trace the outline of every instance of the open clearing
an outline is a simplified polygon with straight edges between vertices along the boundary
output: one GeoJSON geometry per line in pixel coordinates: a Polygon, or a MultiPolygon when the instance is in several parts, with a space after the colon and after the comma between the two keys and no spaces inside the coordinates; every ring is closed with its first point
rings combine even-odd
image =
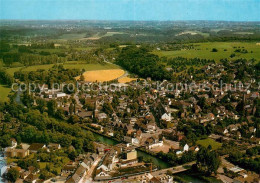
{"type": "Polygon", "coordinates": [[[186,31],[176,34],[176,36],[179,36],[187,34],[196,35],[198,34],[201,35],[205,37],[209,37],[209,33],[205,33],[198,31],[186,31]]]}
{"type": "Polygon", "coordinates": [[[112,32],[107,32],[106,34],[102,35],[100,35],[100,32],[99,32],[94,35],[90,37],[86,37],[87,32],[85,33],[75,34],[77,33],[69,33],[61,35],[58,39],[59,40],[97,40],[103,37],[107,37],[112,36],[116,34],[126,34],[123,32],[114,32],[110,31],[112,32]]]}
{"type": "Polygon", "coordinates": [[[3,102],[4,102],[8,100],[8,97],[7,97],[11,90],[11,89],[4,85],[1,85],[0,83],[0,101],[3,102]]]}
{"type": "MultiPolygon", "coordinates": [[[[121,69],[111,69],[109,70],[104,70],[88,71],[83,73],[83,75],[85,79],[85,81],[92,82],[101,82],[110,81],[116,79],[121,76],[125,74],[125,71],[121,69]]],[[[79,76],[75,78],[78,80],[81,77],[79,76]]]]}
{"type": "Polygon", "coordinates": [[[107,33],[103,35],[99,35],[99,33],[96,34],[90,37],[80,39],[83,40],[97,40],[103,37],[107,37],[112,36],[116,34],[126,34],[123,32],[107,32],[107,33]]]}
{"type": "Polygon", "coordinates": [[[221,147],[223,145],[221,143],[217,142],[214,140],[210,138],[206,138],[208,139],[198,140],[196,143],[202,146],[207,148],[210,144],[212,148],[214,150],[215,150],[221,147]]]}
{"type": "Polygon", "coordinates": [[[224,58],[230,58],[231,53],[235,53],[236,56],[231,59],[236,59],[240,58],[251,59],[253,58],[259,61],[260,59],[260,46],[255,43],[257,42],[208,42],[206,43],[194,43],[195,47],[194,49],[188,50],[182,49],[184,50],[168,51],[153,51],[153,53],[161,57],[164,56],[170,58],[178,57],[193,58],[211,59],[215,59],[217,61],[224,58]],[[238,50],[240,46],[240,49],[245,49],[249,52],[248,53],[244,53],[234,52],[237,48],[238,50]],[[212,48],[216,48],[219,52],[212,52],[212,48]]]}

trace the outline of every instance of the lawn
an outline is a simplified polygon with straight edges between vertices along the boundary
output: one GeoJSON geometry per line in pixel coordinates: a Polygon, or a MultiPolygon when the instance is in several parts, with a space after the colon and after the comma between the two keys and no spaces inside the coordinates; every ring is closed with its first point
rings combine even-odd
{"type": "Polygon", "coordinates": [[[6,87],[8,86],[2,85],[0,83],[0,101],[3,102],[7,101],[8,99],[8,94],[10,93],[11,89],[11,88],[6,87]]]}
{"type": "Polygon", "coordinates": [[[197,144],[207,148],[210,144],[211,145],[213,150],[220,148],[222,145],[221,143],[217,142],[214,140],[210,138],[206,138],[208,139],[199,140],[196,142],[197,144]]]}
{"type": "Polygon", "coordinates": [[[181,56],[182,57],[189,58],[193,58],[198,57],[196,58],[210,59],[214,59],[217,61],[224,58],[230,58],[230,55],[239,47],[243,49],[242,47],[248,51],[248,53],[234,53],[237,55],[232,59],[244,58],[249,59],[254,58],[259,61],[260,61],[260,46],[255,44],[257,43],[255,42],[209,42],[205,43],[195,43],[192,45],[196,45],[195,49],[187,50],[167,51],[153,51],[154,54],[156,54],[161,57],[164,56],[170,58],[181,56]],[[218,49],[218,52],[211,52],[212,48],[214,48],[218,49]],[[226,49],[226,51],[223,50],[226,49]]]}
{"type": "Polygon", "coordinates": [[[16,67],[12,68],[6,69],[6,72],[11,75],[13,76],[16,71],[18,71],[24,67],[16,67]]]}

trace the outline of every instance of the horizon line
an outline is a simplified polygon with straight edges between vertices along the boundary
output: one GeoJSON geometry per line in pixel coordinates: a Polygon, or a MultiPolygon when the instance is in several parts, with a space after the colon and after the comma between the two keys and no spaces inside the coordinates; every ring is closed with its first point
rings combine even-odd
{"type": "Polygon", "coordinates": [[[114,19],[109,20],[95,19],[1,19],[0,17],[0,21],[107,21],[107,22],[111,21],[115,21],[120,22],[120,21],[141,22],[186,22],[197,21],[204,22],[202,21],[217,22],[260,22],[260,20],[200,20],[196,19],[192,20],[193,19],[185,20],[125,20],[127,19],[123,20],[124,19],[120,20],[114,19]]]}

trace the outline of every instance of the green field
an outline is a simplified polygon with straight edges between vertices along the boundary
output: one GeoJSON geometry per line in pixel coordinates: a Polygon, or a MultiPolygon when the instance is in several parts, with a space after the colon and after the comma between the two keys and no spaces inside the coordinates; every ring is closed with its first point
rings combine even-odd
{"type": "MultiPolygon", "coordinates": [[[[63,64],[64,68],[69,69],[84,69],[87,71],[98,70],[115,69],[119,69],[120,67],[116,65],[112,64],[86,64],[83,62],[71,61],[63,64]]],[[[20,70],[23,71],[37,71],[38,69],[42,69],[47,70],[53,67],[55,65],[53,64],[49,64],[45,65],[39,65],[24,67],[10,68],[5,71],[11,75],[15,74],[13,73],[20,70]]]]}
{"type": "Polygon", "coordinates": [[[184,31],[176,35],[182,35],[186,34],[197,35],[195,34],[201,35],[205,37],[209,37],[209,33],[205,33],[198,31],[184,31]]]}
{"type": "Polygon", "coordinates": [[[7,101],[8,99],[8,97],[7,97],[11,90],[11,89],[5,86],[6,85],[1,85],[0,83],[0,101],[3,102],[7,101]]]}
{"type": "Polygon", "coordinates": [[[210,144],[211,145],[213,150],[220,148],[222,145],[221,143],[217,142],[214,140],[210,138],[206,138],[208,139],[199,140],[196,142],[197,144],[207,148],[210,144]]]}
{"type": "Polygon", "coordinates": [[[57,39],[68,40],[75,40],[84,38],[86,35],[86,33],[77,34],[75,33],[67,33],[69,34],[64,34],[57,39]]]}
{"type": "Polygon", "coordinates": [[[103,37],[114,36],[112,35],[119,34],[124,34],[124,32],[114,32],[110,31],[112,32],[107,32],[106,34],[102,35],[100,35],[100,32],[99,32],[94,35],[90,37],[86,37],[86,34],[88,33],[83,33],[79,34],[73,33],[63,34],[62,36],[58,37],[58,40],[84,40],[91,39],[89,40],[93,39],[93,40],[102,38],[103,37]]]}
{"type": "Polygon", "coordinates": [[[112,36],[118,34],[126,34],[123,32],[108,32],[103,36],[102,37],[112,36]]]}
{"type": "Polygon", "coordinates": [[[24,67],[14,67],[16,68],[12,68],[6,69],[6,72],[11,75],[14,75],[14,72],[18,71],[24,67]]]}
{"type": "Polygon", "coordinates": [[[232,59],[243,58],[249,59],[254,58],[258,61],[260,60],[260,46],[255,44],[257,43],[255,42],[209,42],[205,43],[195,43],[192,45],[196,45],[194,49],[188,50],[167,51],[153,51],[154,54],[156,54],[161,57],[164,56],[169,58],[178,57],[178,56],[188,58],[193,58],[214,59],[217,61],[224,58],[230,58],[231,53],[235,53],[237,55],[232,59]],[[249,53],[242,53],[234,52],[239,46],[241,50],[243,46],[248,52],[249,53]],[[212,48],[214,48],[218,49],[218,52],[211,52],[212,48]],[[237,47],[237,48],[233,48],[233,47],[237,47]],[[223,50],[226,49],[226,51],[223,50]],[[253,51],[253,53],[250,52],[253,51]]]}
{"type": "Polygon", "coordinates": [[[88,64],[73,62],[75,63],[71,62],[68,62],[64,64],[64,67],[68,69],[85,69],[85,71],[99,70],[114,69],[119,69],[120,67],[116,65],[112,64],[88,64]]]}

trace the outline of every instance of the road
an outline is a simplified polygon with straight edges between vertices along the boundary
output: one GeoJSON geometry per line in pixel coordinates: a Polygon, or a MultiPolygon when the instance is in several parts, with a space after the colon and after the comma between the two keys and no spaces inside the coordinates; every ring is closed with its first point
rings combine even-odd
{"type": "MultiPolygon", "coordinates": [[[[196,162],[195,161],[188,163],[178,166],[165,169],[154,171],[150,174],[153,176],[157,176],[165,173],[169,170],[170,171],[174,174],[182,172],[187,170],[187,169],[183,167],[186,166],[190,166],[194,164],[196,162]]],[[[148,173],[143,173],[145,174],[141,174],[127,177],[128,178],[124,180],[127,182],[129,181],[127,180],[134,180],[134,179],[138,180],[139,177],[144,176],[148,173]]],[[[122,179],[114,179],[112,180],[110,181],[112,182],[122,182],[122,179]]],[[[107,182],[109,181],[105,181],[103,182],[107,182]]]]}
{"type": "Polygon", "coordinates": [[[101,159],[101,158],[99,155],[98,157],[94,163],[93,163],[91,167],[87,172],[83,179],[82,183],[92,183],[93,182],[92,175],[95,168],[98,164],[101,159]]]}
{"type": "Polygon", "coordinates": [[[174,174],[179,173],[187,170],[188,169],[183,166],[190,166],[196,163],[195,162],[194,160],[193,162],[192,162],[178,166],[165,169],[160,170],[153,172],[152,173],[153,176],[157,176],[165,173],[168,171],[171,171],[173,175],[174,174]]]}

